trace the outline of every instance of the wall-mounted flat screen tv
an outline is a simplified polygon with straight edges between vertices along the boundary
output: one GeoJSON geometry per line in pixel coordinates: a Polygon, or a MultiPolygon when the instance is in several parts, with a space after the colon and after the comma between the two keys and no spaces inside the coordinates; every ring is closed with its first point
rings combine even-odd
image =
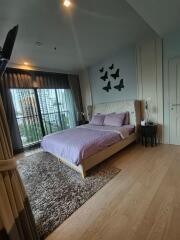
{"type": "Polygon", "coordinates": [[[0,78],[5,70],[7,64],[10,59],[14,45],[16,38],[18,30],[18,25],[14,27],[7,33],[7,34],[3,47],[0,52],[0,78]]]}

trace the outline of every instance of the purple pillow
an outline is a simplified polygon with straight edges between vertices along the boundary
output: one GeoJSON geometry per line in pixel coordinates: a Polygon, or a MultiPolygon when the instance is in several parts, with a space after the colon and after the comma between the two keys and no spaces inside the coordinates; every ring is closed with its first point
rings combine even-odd
{"type": "Polygon", "coordinates": [[[110,114],[105,116],[104,123],[105,126],[114,126],[121,127],[123,125],[125,117],[125,113],[121,113],[117,114],[110,114]]]}
{"type": "Polygon", "coordinates": [[[96,114],[98,115],[94,115],[91,120],[90,123],[90,124],[102,126],[104,122],[105,116],[106,115],[100,114],[96,114]]]}

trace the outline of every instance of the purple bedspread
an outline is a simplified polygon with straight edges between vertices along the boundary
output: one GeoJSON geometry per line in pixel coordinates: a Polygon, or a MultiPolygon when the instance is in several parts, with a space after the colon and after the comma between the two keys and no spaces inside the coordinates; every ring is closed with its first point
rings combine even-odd
{"type": "Polygon", "coordinates": [[[79,127],[75,128],[66,130],[45,136],[42,141],[41,145],[44,151],[51,153],[56,156],[67,160],[75,164],[75,165],[79,165],[83,159],[85,159],[96,153],[117,142],[124,138],[129,134],[129,130],[118,129],[105,127],[103,128],[94,127],[89,124],[79,127]]]}

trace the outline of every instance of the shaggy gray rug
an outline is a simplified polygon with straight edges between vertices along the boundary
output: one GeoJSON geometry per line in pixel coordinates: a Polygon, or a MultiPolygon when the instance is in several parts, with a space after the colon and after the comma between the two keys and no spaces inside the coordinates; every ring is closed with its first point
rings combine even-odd
{"type": "Polygon", "coordinates": [[[88,171],[88,176],[84,179],[76,172],[60,162],[53,156],[47,153],[40,152],[18,161],[18,169],[22,178],[23,182],[29,198],[39,234],[43,240],[47,236],[81,206],[99,190],[117,174],[118,174],[120,170],[115,168],[109,168],[105,162],[88,171]]]}

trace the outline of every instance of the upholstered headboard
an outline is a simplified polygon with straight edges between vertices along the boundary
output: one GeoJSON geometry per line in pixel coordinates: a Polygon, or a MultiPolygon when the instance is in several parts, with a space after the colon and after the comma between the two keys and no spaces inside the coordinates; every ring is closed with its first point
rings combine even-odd
{"type": "Polygon", "coordinates": [[[130,124],[137,126],[141,125],[140,124],[141,118],[141,112],[140,101],[136,100],[134,101],[121,101],[109,103],[105,103],[99,104],[92,106],[88,106],[87,109],[88,117],[89,121],[92,117],[92,115],[99,113],[103,113],[106,114],[115,112],[117,113],[124,112],[128,111],[130,115],[130,124]]]}

